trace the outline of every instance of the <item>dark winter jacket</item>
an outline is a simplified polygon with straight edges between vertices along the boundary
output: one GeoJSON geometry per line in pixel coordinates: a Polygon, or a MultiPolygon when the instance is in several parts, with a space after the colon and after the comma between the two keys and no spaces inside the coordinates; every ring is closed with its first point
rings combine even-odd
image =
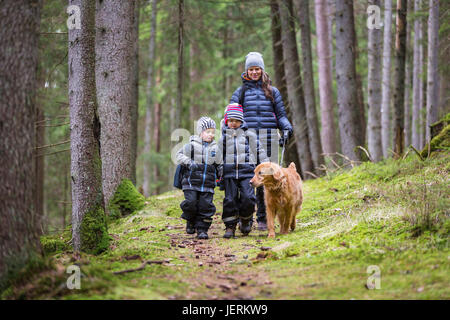
{"type": "MultiPolygon", "coordinates": [[[[244,97],[242,102],[245,122],[247,122],[248,128],[261,129],[279,129],[283,131],[287,130],[291,135],[292,131],[292,126],[287,118],[281,94],[277,88],[273,87],[273,94],[274,102],[273,102],[265,96],[262,87],[262,80],[254,81],[245,77],[245,72],[241,76],[243,84],[246,88],[244,97]]],[[[240,86],[233,94],[230,100],[230,103],[239,103],[242,88],[240,86]]]]}
{"type": "Polygon", "coordinates": [[[254,176],[254,171],[257,161],[257,154],[259,153],[260,162],[265,162],[269,160],[264,149],[258,145],[255,130],[249,130],[245,120],[238,129],[232,129],[225,125],[222,127],[222,136],[219,142],[220,148],[222,149],[223,169],[223,178],[233,178],[237,179],[246,178],[250,178],[254,176]]]}
{"type": "Polygon", "coordinates": [[[214,193],[216,179],[222,175],[222,167],[218,152],[218,146],[215,141],[208,143],[204,142],[199,136],[191,136],[190,143],[183,146],[183,148],[178,151],[176,158],[178,164],[183,164],[186,168],[183,175],[182,182],[182,190],[191,190],[214,193]]]}

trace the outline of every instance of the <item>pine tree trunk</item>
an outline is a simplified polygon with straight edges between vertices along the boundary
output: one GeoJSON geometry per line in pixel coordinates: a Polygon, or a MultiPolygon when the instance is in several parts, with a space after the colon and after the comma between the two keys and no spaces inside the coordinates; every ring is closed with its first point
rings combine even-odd
{"type": "Polygon", "coordinates": [[[417,16],[417,14],[420,10],[422,1],[420,0],[414,0],[414,11],[415,15],[414,28],[414,35],[413,58],[413,88],[412,86],[413,95],[412,126],[412,144],[415,148],[419,149],[421,147],[420,142],[420,130],[421,128],[420,119],[421,101],[420,103],[421,89],[421,80],[422,66],[420,54],[421,40],[421,32],[422,26],[421,17],[417,16]]]}
{"type": "Polygon", "coordinates": [[[151,149],[152,121],[153,106],[154,72],[155,49],[157,8],[157,0],[151,0],[151,6],[152,10],[151,17],[151,30],[149,44],[149,63],[147,75],[146,98],[147,96],[145,125],[144,157],[143,180],[143,188],[145,197],[149,196],[151,192],[150,187],[150,181],[152,180],[151,173],[151,164],[149,160],[151,149]]]}
{"type": "Polygon", "coordinates": [[[360,144],[360,138],[362,130],[361,125],[360,108],[358,104],[357,87],[355,64],[355,34],[353,10],[353,2],[350,0],[342,0],[336,1],[336,69],[339,116],[339,122],[342,152],[346,156],[352,160],[361,160],[360,152],[354,149],[360,144]]]}
{"type": "Polygon", "coordinates": [[[80,29],[69,29],[69,44],[68,53],[69,75],[69,95],[71,138],[71,169],[72,191],[72,236],[74,251],[78,252],[82,249],[84,240],[81,234],[81,226],[86,213],[100,209],[104,212],[104,207],[102,191],[100,148],[100,128],[97,110],[95,75],[95,3],[87,0],[70,0],[68,5],[75,5],[80,8],[82,25],[80,29]]]}
{"type": "Polygon", "coordinates": [[[107,206],[116,189],[124,178],[131,179],[132,175],[131,170],[131,136],[132,132],[131,109],[134,102],[133,85],[135,77],[132,66],[134,62],[134,22],[134,2],[115,0],[97,2],[96,19],[96,84],[99,116],[101,125],[101,142],[102,176],[105,205],[107,206]]]}
{"type": "Polygon", "coordinates": [[[391,37],[392,15],[392,0],[384,0],[385,7],[384,9],[383,40],[383,52],[382,75],[382,90],[381,113],[381,125],[382,147],[383,157],[388,159],[389,155],[388,150],[390,146],[390,132],[391,134],[390,125],[390,103],[391,61],[391,37]]]}
{"type": "Polygon", "coordinates": [[[296,143],[301,165],[301,172],[303,179],[307,178],[306,171],[310,172],[314,169],[310,150],[308,132],[308,127],[306,119],[306,109],[304,99],[302,81],[295,34],[295,26],[292,15],[293,11],[292,0],[280,0],[279,5],[280,17],[282,29],[282,35],[283,51],[285,66],[285,73],[287,81],[287,87],[289,103],[293,117],[293,126],[296,143]]]}
{"type": "MultiPolygon", "coordinates": [[[[409,148],[411,141],[411,97],[410,99],[411,93],[411,56],[412,52],[411,47],[411,36],[412,24],[408,22],[407,26],[406,49],[405,75],[405,122],[404,124],[405,128],[404,133],[405,131],[405,148],[409,148]]],[[[413,6],[413,2],[409,0],[408,5],[408,15],[412,14],[413,6]]]]}
{"type": "Polygon", "coordinates": [[[0,113],[2,117],[0,127],[0,180],[0,285],[0,291],[6,287],[8,283],[7,276],[17,272],[39,251],[40,221],[41,217],[37,215],[34,206],[34,202],[36,182],[34,154],[35,144],[35,124],[36,120],[35,97],[37,83],[38,47],[40,20],[42,1],[17,0],[2,2],[0,12],[0,90],[0,113]]]}
{"type": "Polygon", "coordinates": [[[315,0],[315,17],[316,23],[317,45],[318,70],[319,86],[319,91],[321,114],[321,135],[323,150],[325,154],[333,154],[337,151],[336,144],[336,130],[334,122],[333,101],[332,74],[332,54],[330,50],[332,47],[329,40],[328,35],[331,30],[327,30],[329,26],[328,22],[332,20],[327,15],[328,13],[326,0],[315,0]]]}
{"type": "MultiPolygon", "coordinates": [[[[159,154],[161,150],[161,125],[160,127],[161,119],[161,102],[160,104],[159,102],[155,104],[154,113],[154,118],[155,122],[154,127],[153,139],[155,146],[155,153],[159,154]]],[[[160,170],[158,165],[153,165],[154,171],[154,181],[159,183],[160,179],[160,170]]],[[[161,186],[157,185],[153,193],[154,194],[159,194],[160,192],[160,187],[161,186]]]]}
{"type": "Polygon", "coordinates": [[[131,123],[132,127],[131,142],[131,180],[135,186],[136,184],[136,168],[137,154],[138,132],[138,120],[139,116],[138,112],[139,108],[138,104],[139,102],[139,45],[138,47],[139,39],[139,24],[140,4],[139,0],[135,0],[135,6],[133,20],[133,35],[134,57],[132,66],[134,78],[132,87],[133,91],[133,103],[131,107],[131,123]]]}
{"type": "Polygon", "coordinates": [[[179,128],[181,124],[181,117],[183,105],[183,99],[184,77],[184,0],[178,0],[178,55],[177,88],[176,108],[175,113],[175,128],[179,128]]]}
{"type": "Polygon", "coordinates": [[[301,42],[303,66],[304,94],[308,127],[308,134],[312,159],[316,174],[320,174],[322,172],[317,168],[324,164],[324,160],[318,122],[316,108],[314,82],[313,73],[310,29],[309,6],[309,0],[295,0],[298,15],[301,34],[301,42]]]}
{"type": "MultiPolygon", "coordinates": [[[[283,99],[286,103],[285,104],[287,116],[290,122],[293,123],[291,108],[288,103],[288,97],[286,84],[284,60],[283,53],[282,34],[278,2],[275,0],[271,0],[270,4],[271,10],[271,22],[272,44],[275,74],[274,75],[275,85],[279,90],[283,99]]],[[[296,146],[295,139],[291,139],[291,140],[286,147],[284,161],[287,164],[294,162],[297,169],[301,171],[301,166],[296,146]]]]}
{"type": "Polygon", "coordinates": [[[426,113],[426,142],[429,143],[431,139],[431,125],[438,120],[438,100],[439,96],[438,83],[438,61],[439,43],[438,39],[439,33],[439,0],[430,0],[429,3],[428,32],[428,54],[427,77],[427,90],[426,113]]]}
{"type": "MultiPolygon", "coordinates": [[[[36,174],[35,201],[35,206],[36,214],[41,217],[44,217],[44,188],[45,166],[45,156],[39,156],[40,151],[39,153],[36,149],[35,154],[35,170],[36,174]]],[[[44,101],[37,96],[36,111],[36,131],[35,146],[45,146],[45,128],[44,101]]],[[[38,89],[45,90],[45,73],[42,69],[38,71],[39,76],[38,85],[38,89]]],[[[43,225],[42,228],[45,233],[46,226],[43,225]]]]}
{"type": "MultiPolygon", "coordinates": [[[[382,53],[382,30],[374,28],[368,30],[368,148],[373,161],[377,162],[381,160],[383,156],[382,152],[381,135],[381,130],[380,109],[382,96],[381,95],[381,69],[380,69],[382,53]]],[[[369,5],[381,6],[381,0],[369,0],[369,5]]]]}
{"type": "Polygon", "coordinates": [[[404,151],[404,98],[405,76],[405,64],[406,42],[406,28],[407,0],[398,0],[397,3],[396,30],[395,55],[394,64],[394,93],[393,98],[395,114],[394,135],[394,151],[397,157],[401,156],[404,151]]]}

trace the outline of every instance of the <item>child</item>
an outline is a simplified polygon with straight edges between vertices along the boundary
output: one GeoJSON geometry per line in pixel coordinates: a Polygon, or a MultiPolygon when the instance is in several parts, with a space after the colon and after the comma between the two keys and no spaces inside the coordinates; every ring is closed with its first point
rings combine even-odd
{"type": "Polygon", "coordinates": [[[191,136],[190,143],[186,144],[177,154],[176,160],[178,164],[182,164],[186,166],[182,181],[182,189],[185,196],[185,200],[181,202],[180,206],[183,212],[181,217],[187,221],[186,231],[189,235],[197,232],[197,239],[208,239],[208,230],[212,222],[212,218],[215,213],[216,209],[213,203],[213,197],[216,180],[216,176],[221,177],[221,173],[222,165],[216,162],[217,145],[214,140],[216,124],[210,117],[202,117],[198,120],[197,127],[197,135],[191,136]]]}
{"type": "Polygon", "coordinates": [[[246,236],[251,230],[256,199],[253,187],[248,183],[253,176],[257,160],[258,152],[262,163],[269,160],[263,148],[258,147],[256,133],[248,129],[247,124],[244,122],[242,105],[234,103],[227,106],[224,118],[224,125],[222,129],[222,136],[219,143],[223,148],[223,179],[222,183],[225,190],[225,197],[223,203],[223,212],[222,219],[226,227],[224,238],[230,238],[235,236],[235,231],[238,221],[241,232],[246,236]]]}

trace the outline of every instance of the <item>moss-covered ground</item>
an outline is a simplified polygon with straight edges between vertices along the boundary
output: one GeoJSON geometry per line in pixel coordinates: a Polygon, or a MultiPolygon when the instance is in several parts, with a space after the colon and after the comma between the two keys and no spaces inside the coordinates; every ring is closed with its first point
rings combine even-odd
{"type": "Polygon", "coordinates": [[[179,205],[183,198],[182,191],[173,191],[146,199],[145,207],[132,215],[109,221],[108,230],[111,240],[109,249],[97,256],[84,254],[76,262],[60,242],[54,243],[56,252],[48,256],[54,267],[18,283],[2,293],[2,298],[87,299],[450,299],[449,202],[449,185],[450,157],[448,152],[437,152],[423,162],[413,153],[403,160],[387,160],[377,164],[365,163],[348,171],[337,171],[319,179],[306,181],[304,185],[304,203],[302,211],[297,215],[297,229],[288,235],[277,234],[275,239],[266,239],[267,233],[255,229],[245,238],[237,230],[235,239],[223,239],[224,228],[221,219],[223,193],[216,189],[215,202],[218,213],[209,232],[210,240],[196,240],[194,235],[186,235],[179,205]],[[81,271],[81,289],[68,290],[66,286],[67,266],[78,263],[81,271]],[[369,270],[379,270],[379,289],[368,289],[377,282],[368,279],[372,274],[369,270]],[[151,261],[140,270],[118,274],[113,273],[140,267],[147,260],[151,261]]]}

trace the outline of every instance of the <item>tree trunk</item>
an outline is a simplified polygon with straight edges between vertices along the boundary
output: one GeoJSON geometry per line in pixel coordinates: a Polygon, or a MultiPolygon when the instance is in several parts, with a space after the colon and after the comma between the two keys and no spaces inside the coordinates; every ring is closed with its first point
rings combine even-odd
{"type": "Polygon", "coordinates": [[[295,26],[292,15],[293,11],[292,0],[280,0],[279,5],[280,17],[282,29],[282,35],[283,51],[285,66],[285,71],[286,79],[290,79],[287,83],[288,98],[293,117],[293,126],[297,150],[300,160],[302,177],[307,179],[306,171],[312,172],[314,168],[311,156],[309,142],[308,131],[308,127],[306,119],[306,111],[304,99],[302,82],[295,33],[295,26]]]}
{"type": "Polygon", "coordinates": [[[131,107],[131,123],[132,127],[131,142],[131,180],[135,186],[136,184],[136,169],[137,153],[138,135],[138,131],[139,105],[138,107],[139,99],[139,33],[139,24],[140,4],[140,0],[135,0],[135,6],[133,20],[134,27],[133,28],[133,35],[134,57],[132,66],[133,70],[132,71],[134,76],[132,88],[133,90],[133,103],[131,107]]]}
{"type": "Polygon", "coordinates": [[[394,151],[397,157],[402,156],[404,149],[404,98],[405,76],[405,64],[406,42],[406,28],[407,0],[398,0],[397,3],[396,30],[395,55],[394,64],[394,95],[393,97],[395,114],[394,135],[394,151]]]}
{"type": "MultiPolygon", "coordinates": [[[[35,197],[35,206],[36,214],[41,217],[44,217],[44,189],[45,167],[45,156],[38,156],[39,152],[38,153],[36,149],[35,154],[35,167],[36,176],[35,197]]],[[[45,122],[44,105],[44,101],[38,97],[36,105],[36,131],[35,146],[45,146],[45,122]]],[[[38,71],[39,76],[38,85],[39,89],[45,90],[45,73],[42,69],[38,71]]],[[[42,225],[41,227],[44,232],[46,231],[46,225],[42,225]]]]}
{"type": "Polygon", "coordinates": [[[312,57],[310,30],[309,5],[309,0],[295,0],[298,15],[301,34],[301,41],[303,68],[304,92],[309,140],[312,159],[316,174],[320,173],[319,167],[324,164],[324,160],[318,122],[316,108],[314,82],[313,74],[312,57]]]}
{"type": "Polygon", "coordinates": [[[134,11],[134,2],[128,1],[111,0],[107,1],[97,2],[96,23],[96,79],[98,106],[101,128],[101,142],[102,176],[105,205],[108,205],[109,201],[124,178],[131,179],[131,136],[132,132],[131,109],[134,102],[133,85],[135,76],[131,67],[134,62],[134,25],[133,21],[134,11]]]}
{"type": "Polygon", "coordinates": [[[337,151],[336,146],[336,130],[334,122],[333,101],[332,74],[332,54],[330,50],[332,47],[329,42],[328,34],[332,30],[328,30],[330,18],[328,18],[328,13],[326,0],[315,0],[315,15],[316,23],[317,45],[318,71],[320,104],[321,112],[321,139],[324,153],[329,154],[333,154],[337,151]]]}
{"type": "Polygon", "coordinates": [[[389,155],[388,149],[390,146],[390,100],[391,56],[391,36],[392,14],[392,0],[384,0],[385,6],[384,10],[383,39],[383,52],[382,75],[382,90],[381,113],[381,127],[382,147],[383,157],[388,159],[389,155]]]}
{"type": "Polygon", "coordinates": [[[69,95],[71,138],[71,169],[72,191],[72,236],[74,251],[78,252],[85,249],[85,240],[81,232],[81,225],[86,214],[100,209],[104,214],[104,207],[102,191],[100,148],[100,128],[97,110],[95,75],[95,3],[88,0],[70,0],[68,5],[75,5],[80,8],[82,25],[80,29],[69,29],[69,44],[68,53],[69,75],[69,95]]]}
{"type": "Polygon", "coordinates": [[[423,148],[425,144],[425,139],[426,129],[425,131],[426,123],[426,104],[425,100],[426,94],[426,80],[424,68],[425,62],[424,51],[426,50],[425,45],[426,43],[424,37],[424,29],[427,25],[425,23],[421,23],[420,26],[419,36],[421,43],[419,47],[419,66],[420,64],[419,71],[420,69],[419,78],[419,123],[419,149],[423,148]]]}
{"type": "MultiPolygon", "coordinates": [[[[405,139],[405,147],[408,148],[411,143],[411,106],[410,102],[411,102],[410,96],[411,90],[411,52],[412,54],[411,45],[411,35],[412,23],[407,23],[406,50],[405,75],[405,106],[404,104],[405,112],[405,120],[404,124],[405,130],[404,129],[405,139]]],[[[408,1],[408,13],[406,14],[411,14],[413,9],[412,1],[408,1]]]]}
{"type": "MultiPolygon", "coordinates": [[[[373,28],[368,30],[368,147],[373,161],[377,162],[381,160],[383,156],[382,152],[381,135],[380,106],[381,106],[381,68],[380,70],[382,51],[382,29],[373,28]]],[[[381,0],[369,0],[369,5],[381,6],[381,0]]]]}
{"type": "Polygon", "coordinates": [[[199,104],[196,98],[202,95],[201,89],[195,89],[196,84],[197,86],[201,81],[201,72],[199,62],[201,56],[199,44],[196,40],[192,40],[191,43],[189,53],[190,51],[190,60],[189,85],[195,87],[191,92],[195,92],[195,95],[191,96],[192,102],[189,107],[189,111],[190,125],[194,123],[194,121],[198,120],[200,116],[199,104]]]}
{"type": "Polygon", "coordinates": [[[355,64],[355,34],[353,10],[353,2],[350,0],[340,0],[336,2],[336,70],[339,114],[339,123],[342,151],[345,156],[352,160],[361,160],[360,152],[354,149],[360,144],[360,137],[362,130],[361,125],[360,109],[358,104],[356,75],[355,64]]]}
{"type": "MultiPolygon", "coordinates": [[[[161,119],[161,102],[160,104],[159,102],[155,104],[154,113],[155,111],[154,118],[155,122],[154,127],[154,136],[153,138],[155,146],[155,153],[159,154],[161,150],[161,137],[160,139],[161,131],[160,123],[161,119]]],[[[154,181],[159,182],[160,180],[160,172],[158,164],[153,166],[154,170],[154,181]]],[[[160,187],[161,186],[157,185],[154,190],[153,194],[159,194],[160,192],[160,187]]]]}
{"type": "MultiPolygon", "coordinates": [[[[151,19],[151,30],[149,44],[149,62],[147,76],[147,81],[146,94],[147,100],[146,107],[145,130],[144,153],[143,184],[144,196],[147,197],[151,194],[150,188],[151,174],[151,164],[149,160],[151,149],[152,121],[153,106],[154,72],[155,49],[156,35],[157,4],[157,0],[151,0],[151,6],[152,10],[151,19]]],[[[156,181],[156,177],[154,177],[156,181]]]]}
{"type": "Polygon", "coordinates": [[[35,124],[36,120],[35,95],[37,80],[39,25],[42,2],[37,0],[33,1],[17,0],[3,2],[0,11],[0,85],[0,113],[2,117],[0,127],[0,161],[2,165],[0,169],[0,209],[0,291],[8,285],[8,276],[17,272],[39,251],[40,221],[41,217],[37,215],[34,207],[35,187],[35,162],[33,158],[35,146],[35,124]]]}
{"type": "MultiPolygon", "coordinates": [[[[271,22],[272,44],[275,75],[274,73],[275,85],[279,90],[283,99],[286,103],[285,104],[287,116],[290,122],[293,123],[291,108],[288,103],[288,98],[286,85],[285,70],[284,59],[283,55],[282,34],[279,11],[279,6],[276,0],[271,0],[270,4],[271,10],[271,22]]],[[[286,147],[284,161],[287,164],[294,162],[297,169],[301,171],[301,167],[295,141],[294,137],[286,147]]]]}
{"type": "Polygon", "coordinates": [[[176,111],[175,109],[175,128],[179,128],[181,123],[180,120],[182,112],[183,104],[183,99],[184,77],[184,0],[178,0],[178,61],[177,84],[176,111]]]}
{"type": "Polygon", "coordinates": [[[438,100],[439,96],[438,83],[438,57],[439,43],[438,39],[439,33],[439,0],[430,0],[429,5],[428,30],[428,54],[427,77],[427,90],[426,113],[426,142],[429,143],[431,139],[431,125],[438,120],[438,100]]]}
{"type": "Polygon", "coordinates": [[[421,104],[420,100],[421,92],[421,81],[422,65],[420,57],[420,48],[422,45],[421,40],[421,36],[422,24],[421,17],[417,15],[421,8],[422,0],[414,0],[414,11],[415,15],[414,28],[414,36],[413,59],[413,99],[412,122],[412,144],[415,148],[419,149],[421,147],[420,142],[420,131],[421,127],[420,122],[420,116],[421,104]]]}

